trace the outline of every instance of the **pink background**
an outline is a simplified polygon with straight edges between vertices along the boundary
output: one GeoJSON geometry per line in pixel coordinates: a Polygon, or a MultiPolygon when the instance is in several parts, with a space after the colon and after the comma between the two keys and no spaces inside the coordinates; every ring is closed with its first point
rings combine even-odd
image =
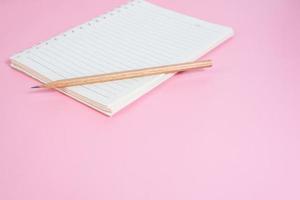
{"type": "Polygon", "coordinates": [[[0,151],[0,200],[66,200],[93,200],[188,199],[226,199],[230,200],[275,199],[300,199],[300,70],[300,11],[300,0],[263,0],[259,1],[209,0],[156,0],[150,1],[202,19],[234,27],[236,33],[235,37],[205,57],[214,59],[215,67],[204,72],[184,73],[176,76],[111,118],[105,116],[57,92],[51,91],[35,92],[29,89],[36,81],[14,70],[9,67],[8,57],[17,52],[47,38],[125,3],[125,0],[25,0],[0,0],[0,7],[0,151]]]}

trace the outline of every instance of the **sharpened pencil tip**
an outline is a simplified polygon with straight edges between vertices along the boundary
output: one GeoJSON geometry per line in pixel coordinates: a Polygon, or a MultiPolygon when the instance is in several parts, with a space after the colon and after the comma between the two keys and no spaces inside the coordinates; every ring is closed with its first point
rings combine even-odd
{"type": "Polygon", "coordinates": [[[42,87],[38,85],[37,86],[33,86],[30,88],[40,88],[42,87]]]}

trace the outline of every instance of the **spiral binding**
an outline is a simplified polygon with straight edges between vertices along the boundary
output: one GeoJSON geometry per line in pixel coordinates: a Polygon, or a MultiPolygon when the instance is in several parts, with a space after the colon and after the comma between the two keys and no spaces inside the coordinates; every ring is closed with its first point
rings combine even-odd
{"type": "Polygon", "coordinates": [[[30,53],[32,49],[36,49],[35,50],[42,48],[41,47],[49,45],[50,43],[54,41],[58,41],[61,37],[66,37],[70,34],[72,34],[80,30],[82,30],[92,25],[93,24],[98,23],[108,18],[117,14],[118,13],[122,12],[122,10],[126,10],[130,8],[131,7],[143,2],[145,0],[132,0],[127,3],[113,10],[102,15],[96,17],[85,23],[70,29],[70,30],[64,32],[53,37],[46,41],[38,43],[38,44],[32,46],[32,47],[19,52],[14,56],[13,57],[17,58],[21,56],[21,54],[28,53],[30,53]]]}

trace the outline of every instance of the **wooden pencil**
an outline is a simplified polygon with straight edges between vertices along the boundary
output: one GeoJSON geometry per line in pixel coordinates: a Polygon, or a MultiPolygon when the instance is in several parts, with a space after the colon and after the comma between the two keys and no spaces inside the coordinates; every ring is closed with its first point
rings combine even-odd
{"type": "Polygon", "coordinates": [[[146,68],[142,69],[132,70],[102,74],[89,76],[72,78],[68,79],[59,80],[50,82],[40,85],[31,88],[49,88],[47,89],[61,88],[81,85],[98,83],[119,80],[133,78],[148,76],[162,74],[179,72],[196,69],[211,67],[213,62],[210,60],[205,60],[201,61],[183,63],[172,65],[167,65],[163,66],[146,68]]]}

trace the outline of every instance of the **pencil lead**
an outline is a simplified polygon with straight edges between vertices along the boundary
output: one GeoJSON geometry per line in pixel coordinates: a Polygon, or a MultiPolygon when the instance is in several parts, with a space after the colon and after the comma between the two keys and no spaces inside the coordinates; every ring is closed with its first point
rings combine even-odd
{"type": "Polygon", "coordinates": [[[38,85],[37,86],[33,86],[30,88],[42,88],[38,85]]]}

